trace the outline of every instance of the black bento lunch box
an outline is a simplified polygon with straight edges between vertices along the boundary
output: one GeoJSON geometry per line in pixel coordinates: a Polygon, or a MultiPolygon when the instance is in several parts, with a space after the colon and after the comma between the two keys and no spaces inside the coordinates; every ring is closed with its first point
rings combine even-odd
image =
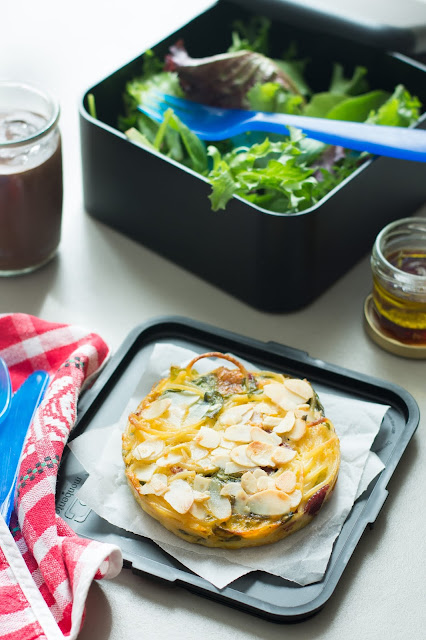
{"type": "Polygon", "coordinates": [[[180,586],[198,595],[277,623],[303,621],[324,607],[341,584],[340,580],[348,564],[367,564],[368,560],[357,547],[365,530],[373,526],[388,495],[388,484],[419,424],[419,408],[410,393],[397,385],[327,363],[299,350],[274,342],[262,342],[181,317],[167,317],[154,319],[134,329],[102,371],[92,387],[83,394],[78,406],[78,419],[70,438],[109,426],[119,420],[148,363],[156,344],[171,344],[201,353],[216,351],[230,353],[263,369],[283,372],[309,378],[319,395],[330,392],[349,398],[389,405],[371,449],[380,459],[385,467],[354,504],[335,542],[325,574],[319,581],[303,586],[262,571],[249,572],[221,590],[191,571],[149,539],[117,527],[100,517],[79,498],[79,490],[89,475],[69,448],[65,450],[60,466],[56,490],[56,511],[78,535],[91,539],[116,544],[121,548],[125,565],[135,573],[170,586],[180,586]]]}
{"type": "MultiPolygon", "coordinates": [[[[284,312],[298,309],[311,302],[371,249],[376,235],[390,221],[412,214],[426,201],[426,167],[424,163],[379,157],[369,160],[313,207],[300,213],[280,214],[272,213],[234,196],[224,211],[213,212],[210,207],[210,186],[206,179],[170,159],[128,140],[118,128],[118,116],[123,113],[123,95],[128,81],[142,73],[142,54],[85,92],[80,107],[81,144],[85,206],[88,213],[254,307],[267,312],[284,312]],[[95,97],[97,119],[88,114],[88,93],[95,97]]],[[[401,82],[426,105],[426,66],[400,53],[390,53],[359,40],[357,29],[352,31],[358,42],[350,38],[350,29],[340,29],[323,15],[320,20],[314,9],[295,10],[295,2],[220,0],[208,10],[152,48],[162,58],[177,40],[182,39],[193,58],[212,55],[226,50],[231,42],[232,25],[236,19],[247,19],[252,15],[265,15],[272,18],[271,39],[272,55],[279,58],[290,42],[296,42],[300,57],[310,59],[307,81],[315,92],[328,87],[333,61],[341,62],[349,75],[358,64],[367,67],[370,87],[391,91],[401,82]]],[[[416,126],[426,128],[425,112],[416,126]]],[[[376,37],[381,46],[388,41],[376,37]]]]}

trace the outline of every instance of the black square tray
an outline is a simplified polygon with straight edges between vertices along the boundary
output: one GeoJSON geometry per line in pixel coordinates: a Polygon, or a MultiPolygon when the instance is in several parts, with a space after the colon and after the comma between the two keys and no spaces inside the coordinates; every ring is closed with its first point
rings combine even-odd
{"type": "Polygon", "coordinates": [[[82,397],[78,409],[78,422],[72,434],[72,439],[84,431],[109,426],[119,419],[138,381],[155,343],[167,342],[190,348],[198,352],[215,351],[230,352],[260,367],[308,377],[319,393],[327,391],[346,396],[390,405],[372,448],[386,467],[354,505],[336,541],[325,575],[321,581],[304,586],[258,571],[247,574],[220,590],[189,570],[163,551],[152,541],[117,528],[101,518],[78,499],[78,490],[88,476],[68,448],[64,454],[59,471],[56,504],[58,513],[80,536],[117,544],[122,550],[125,563],[134,572],[181,586],[198,594],[276,622],[289,622],[303,620],[321,609],[331,596],[366,526],[374,523],[388,494],[386,486],[419,422],[419,409],[412,396],[401,387],[311,358],[307,353],[273,342],[264,343],[183,318],[166,316],[136,328],[128,337],[94,384],[82,397]]]}

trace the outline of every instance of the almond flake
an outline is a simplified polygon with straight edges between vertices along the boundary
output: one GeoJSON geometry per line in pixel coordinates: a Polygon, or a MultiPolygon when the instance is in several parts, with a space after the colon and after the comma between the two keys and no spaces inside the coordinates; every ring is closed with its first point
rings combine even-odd
{"type": "Polygon", "coordinates": [[[257,478],[258,478],[262,476],[266,476],[268,474],[262,469],[257,468],[252,471],[254,477],[257,478]]]}
{"type": "Polygon", "coordinates": [[[199,445],[208,449],[213,449],[219,446],[221,438],[220,432],[208,427],[202,426],[199,431],[197,437],[196,435],[195,440],[199,445]]]}
{"type": "Polygon", "coordinates": [[[294,472],[290,470],[286,470],[279,476],[275,480],[276,488],[283,492],[288,494],[292,493],[295,489],[297,480],[294,472]]]}
{"type": "Polygon", "coordinates": [[[246,453],[247,457],[258,466],[262,467],[271,466],[275,466],[274,462],[272,461],[271,456],[276,447],[274,445],[263,442],[253,442],[247,446],[246,453]]]}
{"type": "Polygon", "coordinates": [[[276,427],[281,422],[281,418],[277,417],[269,416],[265,416],[263,419],[263,425],[271,427],[276,427]]]}
{"type": "Polygon", "coordinates": [[[223,434],[224,439],[235,442],[248,443],[251,441],[251,431],[252,427],[248,424],[239,424],[228,427],[223,434]]]}
{"type": "Polygon", "coordinates": [[[306,430],[306,421],[300,418],[297,418],[294,426],[290,433],[289,431],[288,437],[292,440],[296,441],[301,439],[305,434],[306,430]]]}
{"type": "Polygon", "coordinates": [[[251,440],[276,445],[281,444],[281,438],[276,434],[272,432],[270,433],[258,427],[252,427],[250,434],[251,436],[251,440]]]}
{"type": "Polygon", "coordinates": [[[210,494],[205,492],[201,492],[199,491],[193,490],[194,500],[196,502],[203,502],[210,498],[210,494]]]}
{"type": "Polygon", "coordinates": [[[193,461],[197,461],[204,458],[208,455],[208,449],[202,446],[198,446],[198,445],[192,442],[190,445],[191,458],[193,461]]]}
{"type": "Polygon", "coordinates": [[[133,470],[134,475],[139,481],[144,482],[149,482],[151,479],[157,467],[155,463],[151,464],[142,464],[134,465],[133,470]]]}
{"type": "Polygon", "coordinates": [[[254,476],[252,472],[245,472],[241,478],[241,487],[246,493],[253,494],[258,490],[256,477],[254,476]]]}
{"type": "Polygon", "coordinates": [[[286,464],[293,459],[296,455],[296,451],[289,447],[283,446],[279,446],[281,447],[276,447],[274,451],[271,456],[273,461],[278,465],[282,465],[286,464]]]}
{"type": "MultiPolygon", "coordinates": [[[[228,464],[231,460],[229,453],[230,453],[229,450],[224,449],[223,451],[226,451],[226,453],[213,454],[211,459],[213,464],[221,468],[221,469],[225,469],[227,462],[228,464]]],[[[218,449],[214,450],[217,451],[218,449]]]]}
{"type": "Polygon", "coordinates": [[[198,503],[194,502],[191,507],[189,511],[193,517],[194,516],[197,520],[204,520],[207,514],[207,512],[203,504],[198,503]]]}
{"type": "Polygon", "coordinates": [[[172,466],[182,461],[183,458],[181,454],[173,452],[170,452],[157,459],[156,463],[158,467],[167,467],[172,466]]]}
{"type": "Polygon", "coordinates": [[[257,479],[257,491],[263,491],[269,488],[269,478],[266,474],[265,476],[262,476],[257,479]]]}
{"type": "Polygon", "coordinates": [[[235,445],[235,442],[230,440],[226,440],[223,436],[220,445],[222,447],[229,450],[233,449],[235,445]]]}
{"type": "Polygon", "coordinates": [[[295,413],[292,411],[288,411],[284,418],[280,420],[279,424],[275,427],[274,427],[273,431],[278,434],[288,433],[293,427],[295,423],[295,413]]]}
{"type": "Polygon", "coordinates": [[[291,508],[295,508],[296,507],[300,504],[302,497],[302,492],[299,490],[295,490],[289,496],[291,508]]]}
{"type": "Polygon", "coordinates": [[[196,475],[193,482],[193,490],[196,491],[200,492],[204,492],[208,491],[210,483],[211,483],[211,478],[203,477],[205,476],[196,475]]]}
{"type": "Polygon", "coordinates": [[[247,466],[241,465],[231,461],[232,462],[228,462],[225,464],[225,468],[224,470],[225,474],[230,475],[235,473],[242,472],[249,470],[254,467],[251,466],[253,465],[247,466]]]}
{"type": "Polygon", "coordinates": [[[219,422],[224,425],[234,425],[240,423],[244,415],[245,414],[252,409],[253,404],[240,404],[226,409],[220,417],[219,422]]]}
{"type": "Polygon", "coordinates": [[[210,498],[206,503],[206,506],[213,516],[222,521],[226,520],[231,517],[232,513],[231,503],[227,497],[221,496],[217,494],[212,494],[210,498]]]}
{"type": "Polygon", "coordinates": [[[141,416],[148,420],[155,419],[159,417],[164,414],[166,410],[171,406],[171,400],[167,398],[162,398],[164,399],[159,399],[154,401],[141,411],[141,416]]]}
{"type": "Polygon", "coordinates": [[[198,467],[199,467],[205,472],[211,472],[216,470],[219,466],[219,465],[208,456],[208,457],[204,458],[200,460],[196,463],[198,467]]]}
{"type": "Polygon", "coordinates": [[[291,392],[284,384],[278,383],[270,383],[264,387],[264,393],[276,404],[286,411],[295,409],[300,402],[301,397],[291,392]]]}
{"type": "Polygon", "coordinates": [[[274,490],[268,489],[264,491],[259,492],[248,498],[247,504],[249,507],[251,512],[258,515],[271,516],[279,516],[288,513],[291,508],[290,501],[287,495],[281,492],[274,490]]]}
{"type": "Polygon", "coordinates": [[[157,439],[152,440],[147,440],[141,443],[135,447],[132,452],[133,457],[137,460],[152,460],[156,458],[160,455],[164,448],[164,441],[157,439]]]}
{"type": "Polygon", "coordinates": [[[247,454],[248,447],[252,445],[240,445],[231,450],[230,455],[232,461],[237,464],[243,467],[249,468],[257,466],[257,463],[248,457],[247,454]]]}
{"type": "Polygon", "coordinates": [[[312,387],[308,381],[299,379],[291,378],[287,378],[284,383],[287,388],[293,393],[303,398],[305,401],[309,399],[313,396],[313,391],[312,387]]]}
{"type": "Polygon", "coordinates": [[[238,482],[229,482],[224,485],[220,491],[220,495],[228,497],[232,496],[236,496],[236,495],[240,490],[241,492],[242,485],[238,482]]]}
{"type": "Polygon", "coordinates": [[[187,513],[193,504],[194,498],[193,490],[187,482],[181,479],[176,479],[170,483],[169,490],[164,494],[164,498],[176,512],[183,514],[187,513]]]}
{"type": "Polygon", "coordinates": [[[145,495],[152,494],[159,496],[163,494],[168,489],[167,480],[167,476],[164,474],[156,474],[152,477],[151,481],[142,486],[139,491],[140,493],[145,495]]]}

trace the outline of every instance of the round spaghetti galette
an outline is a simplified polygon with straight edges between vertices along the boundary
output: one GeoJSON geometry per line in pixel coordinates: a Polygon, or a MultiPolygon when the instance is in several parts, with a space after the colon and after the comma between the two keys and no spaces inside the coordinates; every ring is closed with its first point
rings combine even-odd
{"type": "Polygon", "coordinates": [[[123,438],[123,455],[126,476],[135,497],[142,509],[175,534],[187,541],[207,546],[234,549],[275,542],[307,525],[331,495],[337,479],[340,461],[339,441],[332,422],[326,417],[317,395],[308,380],[268,371],[249,371],[234,357],[219,353],[206,353],[193,359],[186,368],[171,367],[169,376],[159,381],[130,416],[123,438]],[[199,373],[193,366],[204,357],[216,357],[225,360],[226,364],[206,374],[199,373]]]}

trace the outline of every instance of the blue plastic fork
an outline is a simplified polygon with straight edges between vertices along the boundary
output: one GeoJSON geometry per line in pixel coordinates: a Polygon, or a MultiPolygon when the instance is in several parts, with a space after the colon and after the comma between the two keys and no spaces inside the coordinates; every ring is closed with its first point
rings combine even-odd
{"type": "Polygon", "coordinates": [[[4,360],[0,356],[0,423],[5,419],[8,414],[10,408],[12,395],[12,388],[11,381],[9,373],[8,368],[4,360]]]}
{"type": "Polygon", "coordinates": [[[19,462],[28,429],[31,423],[36,410],[42,399],[49,381],[49,375],[44,371],[36,371],[31,374],[22,384],[12,397],[11,408],[6,418],[0,426],[0,514],[8,525],[11,516],[17,478],[19,462]]]}
{"type": "Polygon", "coordinates": [[[166,111],[171,108],[179,119],[200,138],[208,141],[223,140],[248,131],[263,131],[288,134],[288,126],[301,129],[307,136],[328,144],[336,145],[355,150],[369,152],[373,154],[424,162],[426,161],[426,131],[417,129],[379,125],[277,113],[218,108],[200,104],[181,98],[164,94],[158,91],[153,90],[145,94],[143,104],[138,106],[139,110],[158,122],[162,122],[166,111]]]}

